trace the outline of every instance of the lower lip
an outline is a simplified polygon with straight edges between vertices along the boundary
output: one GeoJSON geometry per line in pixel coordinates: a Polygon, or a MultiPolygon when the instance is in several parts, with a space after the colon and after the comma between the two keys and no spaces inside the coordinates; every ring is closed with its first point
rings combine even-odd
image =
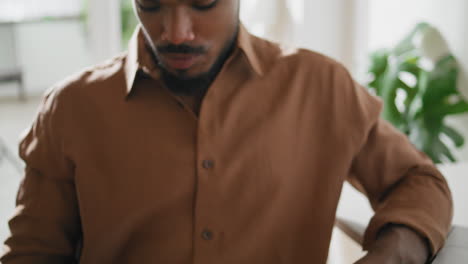
{"type": "Polygon", "coordinates": [[[184,70],[188,69],[194,65],[196,60],[198,56],[194,55],[190,55],[188,56],[178,56],[170,57],[166,58],[166,64],[171,68],[179,70],[184,70]]]}

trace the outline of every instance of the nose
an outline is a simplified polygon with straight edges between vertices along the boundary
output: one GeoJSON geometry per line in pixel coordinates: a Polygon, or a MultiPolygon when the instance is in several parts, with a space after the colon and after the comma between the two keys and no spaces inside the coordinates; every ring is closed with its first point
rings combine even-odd
{"type": "Polygon", "coordinates": [[[182,7],[176,7],[165,15],[163,18],[163,27],[162,40],[177,45],[192,41],[195,37],[193,30],[193,24],[189,15],[187,11],[182,7]]]}

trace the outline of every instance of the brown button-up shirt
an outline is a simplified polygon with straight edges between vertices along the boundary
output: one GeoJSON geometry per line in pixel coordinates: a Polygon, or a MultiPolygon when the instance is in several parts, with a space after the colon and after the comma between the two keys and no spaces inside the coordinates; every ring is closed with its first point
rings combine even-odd
{"type": "Polygon", "coordinates": [[[379,230],[388,223],[405,224],[426,237],[434,253],[442,246],[451,220],[451,197],[446,182],[427,157],[416,150],[405,137],[379,118],[382,103],[354,82],[342,65],[312,51],[287,49],[250,35],[242,28],[239,33],[237,47],[201,101],[172,94],[162,83],[139,29],[132,41],[128,53],[104,64],[87,70],[57,85],[47,93],[36,120],[20,145],[20,153],[27,165],[25,177],[18,195],[17,212],[10,222],[12,235],[5,243],[4,264],[47,263],[72,263],[80,246],[80,264],[137,263],[194,264],[325,263],[342,185],[346,179],[367,195],[376,213],[369,225],[365,237],[365,247],[372,245],[379,230]]]}

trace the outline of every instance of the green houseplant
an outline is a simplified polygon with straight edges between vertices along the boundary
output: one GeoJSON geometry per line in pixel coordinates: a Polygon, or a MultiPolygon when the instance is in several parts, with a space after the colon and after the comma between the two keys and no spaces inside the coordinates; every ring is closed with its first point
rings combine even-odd
{"type": "Polygon", "coordinates": [[[129,41],[138,23],[138,21],[136,17],[133,9],[132,2],[131,0],[120,0],[121,14],[121,19],[122,41],[123,47],[127,47],[129,41]]]}
{"type": "Polygon", "coordinates": [[[375,94],[382,98],[384,105],[382,116],[397,128],[408,136],[411,141],[416,147],[424,152],[436,163],[442,163],[448,161],[456,162],[456,159],[452,153],[454,147],[460,147],[464,145],[464,138],[459,132],[445,123],[445,117],[468,112],[468,104],[457,89],[458,64],[455,58],[448,49],[447,44],[437,29],[426,23],[419,23],[394,49],[383,49],[373,52],[370,56],[371,61],[369,71],[371,78],[367,85],[375,94]]]}

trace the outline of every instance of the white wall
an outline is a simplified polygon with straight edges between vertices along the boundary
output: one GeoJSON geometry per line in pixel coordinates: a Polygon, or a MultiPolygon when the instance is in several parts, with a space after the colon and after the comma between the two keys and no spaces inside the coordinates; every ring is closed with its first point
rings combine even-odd
{"type": "MultiPolygon", "coordinates": [[[[446,38],[450,46],[452,51],[459,61],[462,68],[459,88],[468,100],[468,27],[468,16],[465,15],[468,11],[468,1],[463,0],[369,0],[369,48],[372,50],[382,47],[390,47],[403,37],[415,24],[421,21],[426,21],[436,26],[446,38]]],[[[468,161],[468,114],[463,116],[449,119],[448,123],[452,124],[460,131],[464,134],[467,144],[457,155],[462,160],[468,161]]]]}
{"type": "Polygon", "coordinates": [[[11,52],[14,48],[14,40],[13,42],[15,32],[13,28],[8,24],[0,24],[0,69],[9,65],[10,65],[14,66],[15,60],[16,62],[15,53],[11,52]]]}
{"type": "MultiPolygon", "coordinates": [[[[91,59],[86,38],[86,29],[84,23],[79,20],[64,20],[62,21],[50,21],[30,23],[22,23],[14,25],[14,29],[16,37],[14,48],[10,45],[7,47],[2,45],[2,48],[9,51],[3,52],[9,56],[0,57],[0,67],[6,67],[15,64],[12,53],[16,53],[17,60],[16,64],[20,65],[24,72],[24,80],[28,95],[40,95],[48,88],[65,77],[77,71],[90,64],[91,59]]],[[[14,84],[9,85],[1,84],[0,89],[0,95],[16,95],[16,90],[14,84]]],[[[3,34],[0,30],[0,42],[6,41],[11,43],[11,34],[3,34]]]]}
{"type": "Polygon", "coordinates": [[[363,59],[363,51],[367,50],[367,42],[368,0],[305,0],[302,12],[303,20],[297,31],[297,43],[298,45],[327,55],[343,63],[353,74],[357,74],[362,63],[363,59]]]}
{"type": "Polygon", "coordinates": [[[345,64],[355,74],[363,59],[362,54],[355,50],[367,50],[367,16],[368,0],[272,0],[268,1],[256,0],[243,0],[241,7],[241,18],[251,33],[277,41],[313,50],[329,56],[345,64]]]}
{"type": "Polygon", "coordinates": [[[349,57],[352,42],[347,33],[352,25],[350,22],[352,19],[351,3],[355,1],[343,0],[307,0],[304,4],[304,20],[300,31],[298,45],[323,53],[343,62],[349,66],[352,64],[349,57]]]}
{"type": "MultiPolygon", "coordinates": [[[[0,26],[0,68],[9,67],[13,65],[20,65],[24,73],[24,81],[28,95],[41,95],[50,86],[87,66],[101,62],[114,56],[121,52],[120,1],[110,0],[89,1],[88,19],[86,23],[79,19],[46,21],[14,24],[10,26],[4,24],[0,26]],[[15,36],[15,44],[12,43],[12,32],[15,36]]],[[[4,84],[0,85],[0,96],[17,96],[17,84],[13,83],[4,84]]]]}
{"type": "Polygon", "coordinates": [[[92,58],[93,63],[97,63],[110,58],[121,52],[121,34],[120,1],[114,0],[90,0],[88,3],[88,23],[89,41],[92,58]]]}

